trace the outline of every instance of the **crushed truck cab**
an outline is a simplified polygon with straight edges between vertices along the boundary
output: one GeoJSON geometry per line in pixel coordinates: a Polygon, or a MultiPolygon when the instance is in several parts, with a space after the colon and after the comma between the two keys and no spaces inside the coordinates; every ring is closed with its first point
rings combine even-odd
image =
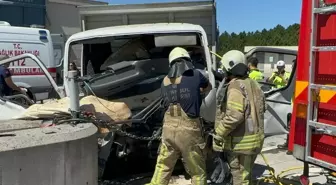
{"type": "MultiPolygon", "coordinates": [[[[148,141],[142,138],[153,135],[162,127],[163,111],[160,105],[162,80],[168,74],[169,66],[168,56],[171,50],[175,47],[184,47],[189,53],[194,62],[195,68],[205,75],[209,80],[213,87],[215,87],[215,80],[212,69],[213,63],[208,46],[208,41],[206,33],[202,27],[198,25],[181,23],[157,23],[155,24],[145,24],[107,27],[89,30],[72,35],[67,41],[65,46],[64,65],[64,76],[65,94],[68,96],[70,92],[68,81],[68,68],[70,62],[76,62],[81,64],[81,78],[83,82],[80,89],[83,96],[93,95],[114,102],[122,102],[126,104],[132,113],[130,120],[132,122],[131,126],[125,126],[124,130],[139,137],[136,139],[115,134],[103,148],[100,153],[100,161],[109,161],[120,160],[126,157],[137,156],[137,158],[142,155],[155,157],[160,142],[154,141],[148,149],[148,141]],[[82,52],[79,55],[72,51],[81,48],[82,52]],[[145,152],[139,154],[138,150],[142,152],[145,148],[145,152]]],[[[201,111],[201,115],[206,122],[213,125],[216,114],[216,88],[204,95],[201,111]]],[[[109,177],[118,175],[118,169],[108,169],[115,172],[109,173],[109,177]]]]}
{"type": "MultiPolygon", "coordinates": [[[[177,46],[181,46],[187,49],[192,58],[196,58],[194,65],[199,70],[208,78],[213,87],[215,86],[215,80],[211,69],[213,64],[208,47],[207,37],[203,28],[198,25],[178,23],[159,23],[155,24],[147,24],[120,26],[101,28],[86,31],[72,35],[66,42],[64,60],[64,81],[67,82],[68,68],[69,61],[80,61],[81,65],[81,75],[86,77],[86,82],[87,86],[84,87],[85,94],[93,94],[114,101],[125,101],[134,111],[143,109],[160,96],[160,86],[163,78],[168,72],[169,68],[168,56],[171,49],[177,46]],[[80,57],[71,52],[75,48],[83,48],[80,57]]],[[[210,122],[214,122],[215,118],[215,88],[207,96],[203,103],[202,116],[210,122]]],[[[69,94],[68,84],[65,83],[66,94],[69,94]]]]}

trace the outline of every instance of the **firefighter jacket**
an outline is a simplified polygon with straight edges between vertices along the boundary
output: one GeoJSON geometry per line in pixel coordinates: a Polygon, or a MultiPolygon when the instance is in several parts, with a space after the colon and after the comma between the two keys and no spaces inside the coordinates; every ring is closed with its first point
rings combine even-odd
{"type": "Polygon", "coordinates": [[[213,147],[214,151],[220,151],[227,150],[235,153],[248,154],[259,154],[262,148],[264,137],[264,113],[266,109],[264,94],[260,88],[257,82],[249,78],[243,79],[235,79],[231,80],[226,90],[226,95],[218,106],[215,127],[215,131],[213,147]]]}

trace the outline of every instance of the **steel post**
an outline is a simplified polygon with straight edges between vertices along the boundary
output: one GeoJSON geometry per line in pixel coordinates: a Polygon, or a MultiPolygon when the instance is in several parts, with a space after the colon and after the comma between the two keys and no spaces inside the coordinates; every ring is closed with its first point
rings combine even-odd
{"type": "Polygon", "coordinates": [[[70,111],[71,113],[74,118],[78,118],[79,116],[80,108],[79,110],[80,105],[79,100],[79,89],[77,77],[78,77],[77,71],[73,70],[68,72],[69,89],[70,107],[70,111]]]}

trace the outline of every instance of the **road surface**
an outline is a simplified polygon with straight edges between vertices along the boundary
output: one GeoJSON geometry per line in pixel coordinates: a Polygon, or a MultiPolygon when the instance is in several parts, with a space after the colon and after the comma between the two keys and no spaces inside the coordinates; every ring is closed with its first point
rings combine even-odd
{"type": "MultiPolygon", "coordinates": [[[[278,136],[273,136],[265,139],[263,152],[268,161],[270,166],[275,169],[275,174],[278,175],[282,171],[294,167],[303,167],[303,163],[297,160],[291,155],[287,155],[286,151],[277,149],[277,144],[282,144],[285,140],[286,135],[282,135],[278,136]]],[[[336,180],[332,183],[327,183],[327,177],[319,173],[322,172],[322,169],[312,166],[310,169],[311,174],[310,180],[313,185],[327,185],[336,184],[336,180]]],[[[267,167],[261,155],[259,155],[254,166],[253,175],[255,179],[268,175],[267,167]]],[[[171,180],[169,185],[191,185],[191,181],[186,179],[182,174],[177,176],[172,176],[171,180]]],[[[286,175],[285,178],[293,180],[297,182],[298,177],[302,174],[302,169],[290,171],[282,176],[286,175]]],[[[150,177],[144,178],[140,180],[136,180],[131,182],[125,184],[132,185],[140,185],[148,183],[150,181],[150,177]]],[[[266,183],[264,182],[259,185],[270,185],[275,183],[266,183]]],[[[294,185],[297,183],[292,183],[294,185]]],[[[113,183],[110,184],[113,185],[113,183]]]]}

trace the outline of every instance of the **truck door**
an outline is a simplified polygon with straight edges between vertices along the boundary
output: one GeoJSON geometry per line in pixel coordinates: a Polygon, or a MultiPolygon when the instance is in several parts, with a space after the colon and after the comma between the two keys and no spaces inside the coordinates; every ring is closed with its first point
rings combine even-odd
{"type": "Polygon", "coordinates": [[[257,57],[259,62],[258,67],[260,71],[262,71],[265,77],[264,81],[259,82],[262,88],[265,93],[267,108],[265,115],[264,130],[265,128],[265,136],[269,136],[288,133],[289,128],[288,125],[292,111],[292,107],[291,102],[294,92],[296,72],[295,73],[296,66],[296,62],[294,62],[297,56],[297,51],[293,50],[281,49],[262,47],[258,47],[251,50],[246,54],[247,58],[252,57],[257,57]],[[276,66],[276,62],[280,60],[285,61],[286,66],[285,70],[291,73],[288,83],[285,87],[277,88],[272,84],[266,82],[266,79],[270,77],[273,71],[277,70],[276,66]]]}

